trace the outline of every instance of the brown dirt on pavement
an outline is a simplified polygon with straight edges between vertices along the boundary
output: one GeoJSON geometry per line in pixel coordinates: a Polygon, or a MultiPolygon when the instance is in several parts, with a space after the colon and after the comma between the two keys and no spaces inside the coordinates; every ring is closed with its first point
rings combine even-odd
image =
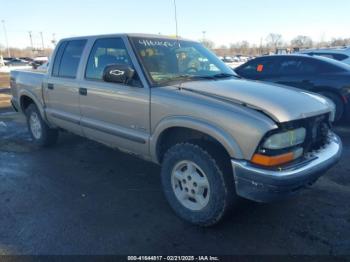
{"type": "Polygon", "coordinates": [[[0,112],[5,110],[6,109],[10,108],[10,89],[8,88],[10,84],[10,80],[9,75],[10,74],[0,73],[0,112]]]}

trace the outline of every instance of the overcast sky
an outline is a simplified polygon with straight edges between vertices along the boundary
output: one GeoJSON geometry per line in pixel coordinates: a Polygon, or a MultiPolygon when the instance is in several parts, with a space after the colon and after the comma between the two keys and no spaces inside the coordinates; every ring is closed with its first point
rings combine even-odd
{"type": "MultiPolygon", "coordinates": [[[[329,40],[334,37],[350,37],[350,13],[350,0],[290,0],[286,1],[278,0],[177,0],[179,34],[184,37],[198,40],[202,38],[202,31],[206,31],[206,37],[219,45],[245,40],[259,44],[261,39],[265,40],[268,33],[278,33],[283,35],[283,40],[288,41],[298,35],[307,35],[312,37],[314,41],[329,40]]],[[[127,32],[157,33],[175,35],[175,30],[173,0],[127,0],[69,0],[0,0],[0,20],[5,20],[8,35],[9,45],[20,47],[30,46],[28,31],[32,31],[35,46],[41,44],[39,32],[43,32],[45,45],[49,46],[54,33],[57,40],[64,37],[80,35],[127,32]]],[[[0,44],[5,45],[4,30],[0,27],[0,44]]]]}

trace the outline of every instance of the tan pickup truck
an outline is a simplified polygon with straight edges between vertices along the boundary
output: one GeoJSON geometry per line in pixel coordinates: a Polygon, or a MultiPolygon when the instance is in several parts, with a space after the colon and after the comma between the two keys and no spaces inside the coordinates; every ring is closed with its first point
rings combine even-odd
{"type": "Polygon", "coordinates": [[[133,154],[162,165],[161,177],[164,193],[171,206],[180,217],[192,223],[205,226],[216,224],[240,196],[254,201],[265,202],[291,195],[314,182],[339,160],[342,149],[341,140],[331,131],[331,123],[334,117],[334,106],[329,100],[315,94],[296,89],[240,79],[235,73],[213,54],[197,42],[160,36],[136,34],[118,34],[70,38],[61,40],[53,54],[47,73],[33,71],[15,71],[11,72],[12,103],[15,109],[26,114],[29,130],[34,142],[42,146],[51,146],[57,141],[59,131],[63,129],[133,154]]]}

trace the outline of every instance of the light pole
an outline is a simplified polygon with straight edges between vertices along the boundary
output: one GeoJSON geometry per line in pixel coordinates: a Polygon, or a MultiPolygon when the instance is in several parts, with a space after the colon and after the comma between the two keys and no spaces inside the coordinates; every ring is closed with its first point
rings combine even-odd
{"type": "Polygon", "coordinates": [[[178,26],[177,13],[177,9],[176,0],[173,0],[174,10],[175,27],[176,33],[176,37],[178,40],[178,26]]]}
{"type": "Polygon", "coordinates": [[[3,25],[4,34],[7,47],[8,58],[9,57],[11,57],[11,53],[10,52],[8,40],[6,27],[5,24],[5,20],[1,20],[1,21],[3,25]]]}
{"type": "Polygon", "coordinates": [[[32,55],[34,55],[34,49],[32,35],[32,31],[27,32],[29,33],[30,42],[31,46],[32,55]]]}
{"type": "Polygon", "coordinates": [[[206,31],[202,31],[203,37],[203,43],[205,40],[206,31]]]}
{"type": "Polygon", "coordinates": [[[44,46],[43,33],[44,32],[40,32],[42,45],[42,49],[44,52],[45,47],[44,46]]]}
{"type": "Polygon", "coordinates": [[[56,36],[55,38],[56,34],[54,33],[52,34],[52,38],[51,42],[54,46],[55,48],[56,45],[57,40],[56,42],[56,36]]]}

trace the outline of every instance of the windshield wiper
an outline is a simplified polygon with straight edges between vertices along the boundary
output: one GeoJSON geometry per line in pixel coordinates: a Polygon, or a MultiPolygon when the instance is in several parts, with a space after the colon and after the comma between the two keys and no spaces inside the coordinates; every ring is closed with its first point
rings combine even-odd
{"type": "Polygon", "coordinates": [[[204,79],[209,80],[214,80],[222,78],[226,78],[233,77],[239,78],[240,77],[233,74],[225,73],[217,73],[219,74],[209,75],[192,75],[186,74],[175,76],[160,82],[158,85],[161,85],[159,86],[166,84],[176,81],[185,81],[200,80],[204,79]]]}
{"type": "Polygon", "coordinates": [[[225,78],[234,77],[238,78],[240,77],[234,74],[226,73],[219,73],[217,74],[211,75],[212,78],[225,78]]]}
{"type": "Polygon", "coordinates": [[[159,85],[163,85],[171,82],[178,81],[189,81],[193,80],[208,79],[216,79],[210,76],[206,76],[192,75],[188,75],[184,74],[186,75],[179,75],[175,77],[172,77],[163,81],[160,82],[159,85]]]}

